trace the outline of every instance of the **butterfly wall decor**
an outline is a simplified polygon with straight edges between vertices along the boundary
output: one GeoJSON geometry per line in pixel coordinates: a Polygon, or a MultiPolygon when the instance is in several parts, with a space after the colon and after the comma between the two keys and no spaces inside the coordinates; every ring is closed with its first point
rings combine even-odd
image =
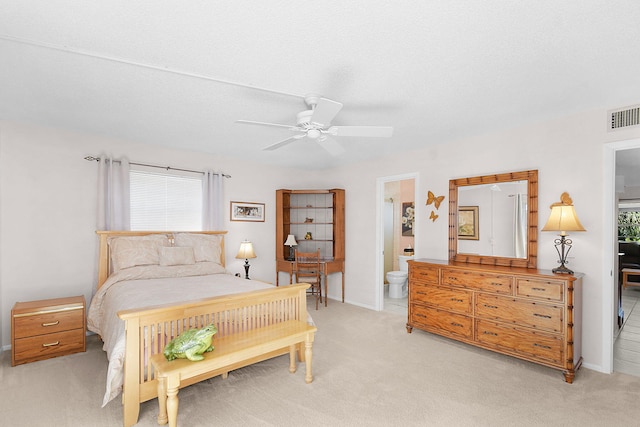
{"type": "Polygon", "coordinates": [[[430,218],[434,223],[435,221],[439,216],[440,215],[435,214],[435,211],[431,211],[430,218]]]}
{"type": "Polygon", "coordinates": [[[426,205],[429,205],[433,203],[436,209],[439,209],[440,205],[444,199],[446,197],[444,196],[435,196],[433,192],[432,191],[428,191],[428,196],[427,200],[426,205]]]}

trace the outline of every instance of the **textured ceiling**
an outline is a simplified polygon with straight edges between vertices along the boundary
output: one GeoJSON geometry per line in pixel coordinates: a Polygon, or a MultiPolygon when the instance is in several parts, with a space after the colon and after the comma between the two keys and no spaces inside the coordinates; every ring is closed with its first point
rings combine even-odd
{"type": "Polygon", "coordinates": [[[632,0],[495,1],[412,1],[396,2],[363,0],[293,1],[80,1],[0,0],[0,118],[80,130],[148,143],[233,156],[276,165],[310,168],[326,168],[415,148],[597,108],[615,108],[640,103],[640,1],[632,0]],[[393,125],[394,137],[386,139],[345,137],[338,139],[346,151],[336,158],[305,138],[272,152],[261,148],[290,136],[290,130],[235,124],[236,119],[295,124],[296,113],[306,109],[303,96],[312,92],[345,104],[333,125],[393,125]]]}

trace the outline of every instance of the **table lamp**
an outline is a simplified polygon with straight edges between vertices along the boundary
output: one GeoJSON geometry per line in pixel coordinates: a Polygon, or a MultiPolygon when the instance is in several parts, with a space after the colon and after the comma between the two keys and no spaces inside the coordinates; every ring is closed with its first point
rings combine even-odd
{"type": "Polygon", "coordinates": [[[236,257],[238,259],[245,259],[244,267],[245,271],[245,279],[249,279],[249,271],[250,265],[248,259],[256,258],[256,257],[251,241],[246,240],[241,243],[240,248],[236,257]]]}
{"type": "Polygon", "coordinates": [[[294,235],[293,234],[289,234],[284,244],[285,246],[289,246],[289,255],[288,260],[294,260],[294,251],[293,246],[297,246],[298,245],[294,235]]]}
{"type": "Polygon", "coordinates": [[[560,238],[554,240],[556,250],[558,253],[560,266],[551,270],[555,273],[572,274],[575,273],[565,266],[568,254],[572,246],[572,240],[567,238],[567,231],[586,231],[578,219],[571,199],[568,193],[564,192],[561,196],[561,201],[550,205],[551,212],[547,222],[541,231],[559,231],[560,238]]]}

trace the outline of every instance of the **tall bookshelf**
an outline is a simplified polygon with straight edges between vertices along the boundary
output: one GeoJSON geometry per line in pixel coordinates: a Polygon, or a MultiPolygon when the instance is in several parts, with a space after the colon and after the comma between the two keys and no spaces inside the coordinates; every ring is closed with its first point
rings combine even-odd
{"type": "Polygon", "coordinates": [[[276,193],[276,255],[277,273],[281,271],[289,272],[291,277],[292,261],[289,256],[289,246],[284,245],[288,235],[293,234],[298,244],[295,249],[305,252],[314,252],[319,249],[322,258],[325,264],[325,275],[334,272],[343,272],[343,302],[344,300],[345,216],[345,191],[341,189],[315,190],[301,190],[279,189],[276,193]]]}

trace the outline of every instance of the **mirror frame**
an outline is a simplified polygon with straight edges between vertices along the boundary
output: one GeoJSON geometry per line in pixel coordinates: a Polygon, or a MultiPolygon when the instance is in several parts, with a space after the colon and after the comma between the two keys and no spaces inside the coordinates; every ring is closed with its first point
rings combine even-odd
{"type": "Polygon", "coordinates": [[[515,267],[537,268],[538,200],[538,170],[529,170],[527,171],[515,172],[456,179],[449,180],[449,260],[458,262],[515,267]],[[527,258],[514,258],[467,254],[461,254],[457,252],[458,191],[459,187],[475,185],[501,183],[502,182],[528,180],[528,235],[527,258]]]}

